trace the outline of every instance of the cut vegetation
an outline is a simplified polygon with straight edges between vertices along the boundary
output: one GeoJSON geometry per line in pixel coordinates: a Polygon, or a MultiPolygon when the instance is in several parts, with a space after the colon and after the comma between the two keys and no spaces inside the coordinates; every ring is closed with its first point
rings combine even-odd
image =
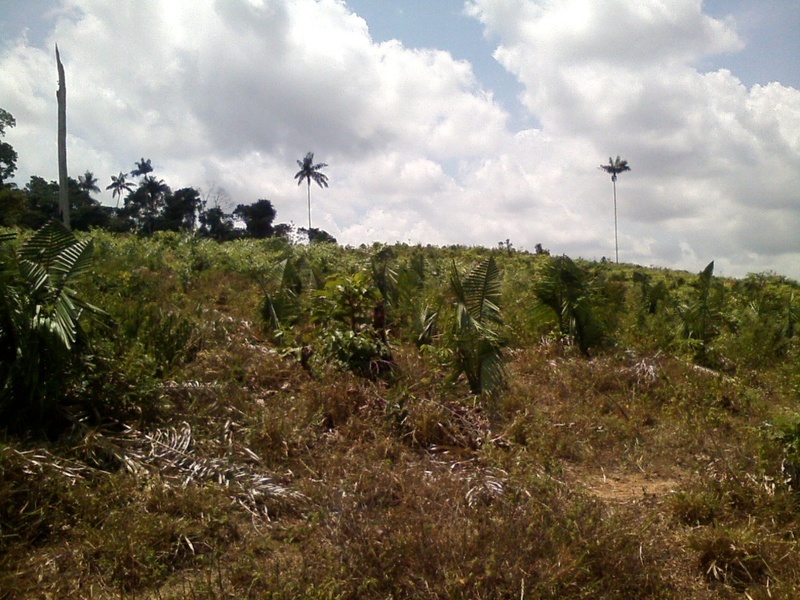
{"type": "Polygon", "coordinates": [[[283,238],[222,242],[166,231],[147,237],[103,232],[71,234],[53,224],[38,233],[5,230],[0,245],[0,598],[800,598],[800,496],[800,349],[795,329],[800,311],[797,283],[769,273],[732,281],[713,276],[713,263],[685,273],[503,250],[393,246],[341,248],[333,244],[293,245],[283,238]]]}

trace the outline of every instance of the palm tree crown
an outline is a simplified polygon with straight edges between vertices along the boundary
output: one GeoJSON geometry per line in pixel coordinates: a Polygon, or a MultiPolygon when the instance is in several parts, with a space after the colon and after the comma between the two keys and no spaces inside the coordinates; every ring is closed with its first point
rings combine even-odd
{"type": "Polygon", "coordinates": [[[78,185],[79,189],[80,189],[88,194],[92,192],[101,192],[97,184],[97,179],[92,172],[87,170],[84,175],[79,175],[79,181],[78,185]]]}
{"type": "Polygon", "coordinates": [[[296,160],[300,169],[293,178],[298,179],[298,186],[306,179],[308,186],[308,202],[309,224],[309,233],[311,230],[311,214],[310,191],[310,184],[313,179],[320,187],[328,187],[327,176],[320,171],[320,169],[327,167],[326,163],[313,164],[314,155],[313,152],[308,152],[303,160],[296,160]]]}
{"type": "Polygon", "coordinates": [[[617,224],[617,210],[616,185],[617,175],[620,173],[631,170],[627,160],[622,160],[619,155],[615,159],[609,158],[609,165],[601,165],[599,168],[612,175],[614,210],[615,242],[615,258],[617,263],[619,263],[618,241],[617,224]]]}
{"type": "Polygon", "coordinates": [[[126,192],[131,192],[135,187],[133,183],[126,181],[126,173],[120,172],[118,176],[111,176],[112,183],[106,187],[106,190],[111,189],[112,191],[112,198],[117,197],[117,206],[119,203],[119,198],[126,192]]]}
{"type": "Polygon", "coordinates": [[[153,171],[153,168],[151,164],[151,160],[142,158],[139,162],[135,163],[136,168],[130,172],[130,175],[135,176],[143,176],[153,171]]]}
{"type": "Polygon", "coordinates": [[[618,174],[627,171],[631,171],[627,160],[622,160],[618,155],[615,160],[609,157],[609,164],[600,166],[601,169],[612,175],[612,182],[616,182],[618,174]]]}

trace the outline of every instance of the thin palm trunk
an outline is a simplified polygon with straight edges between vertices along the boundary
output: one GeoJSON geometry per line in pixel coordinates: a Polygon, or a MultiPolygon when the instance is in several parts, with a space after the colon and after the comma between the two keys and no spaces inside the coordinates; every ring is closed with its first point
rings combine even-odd
{"type": "Polygon", "coordinates": [[[615,259],[617,264],[619,264],[618,243],[618,238],[617,215],[617,208],[616,185],[616,180],[614,179],[612,180],[613,188],[614,212],[615,241],[615,259]]]}
{"type": "Polygon", "coordinates": [[[310,180],[309,178],[307,182],[308,192],[308,223],[309,223],[308,227],[309,237],[311,234],[311,212],[310,191],[310,180]]]}

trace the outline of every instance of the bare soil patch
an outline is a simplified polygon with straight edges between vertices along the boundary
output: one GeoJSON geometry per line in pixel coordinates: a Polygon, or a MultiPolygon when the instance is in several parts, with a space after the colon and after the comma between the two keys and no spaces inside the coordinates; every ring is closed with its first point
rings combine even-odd
{"type": "Polygon", "coordinates": [[[618,503],[632,503],[648,500],[660,500],[679,489],[682,482],[681,474],[667,475],[600,469],[599,472],[575,472],[569,473],[569,479],[582,486],[587,492],[604,501],[618,503]]]}

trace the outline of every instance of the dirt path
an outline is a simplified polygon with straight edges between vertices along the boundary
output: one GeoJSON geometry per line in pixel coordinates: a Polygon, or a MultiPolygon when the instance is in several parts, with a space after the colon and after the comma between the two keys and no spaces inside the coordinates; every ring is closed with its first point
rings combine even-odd
{"type": "Polygon", "coordinates": [[[599,472],[568,472],[568,478],[582,486],[590,493],[598,498],[608,502],[628,503],[646,500],[658,500],[677,490],[681,484],[681,477],[666,477],[659,475],[639,472],[611,471],[600,469],[599,472]]]}

